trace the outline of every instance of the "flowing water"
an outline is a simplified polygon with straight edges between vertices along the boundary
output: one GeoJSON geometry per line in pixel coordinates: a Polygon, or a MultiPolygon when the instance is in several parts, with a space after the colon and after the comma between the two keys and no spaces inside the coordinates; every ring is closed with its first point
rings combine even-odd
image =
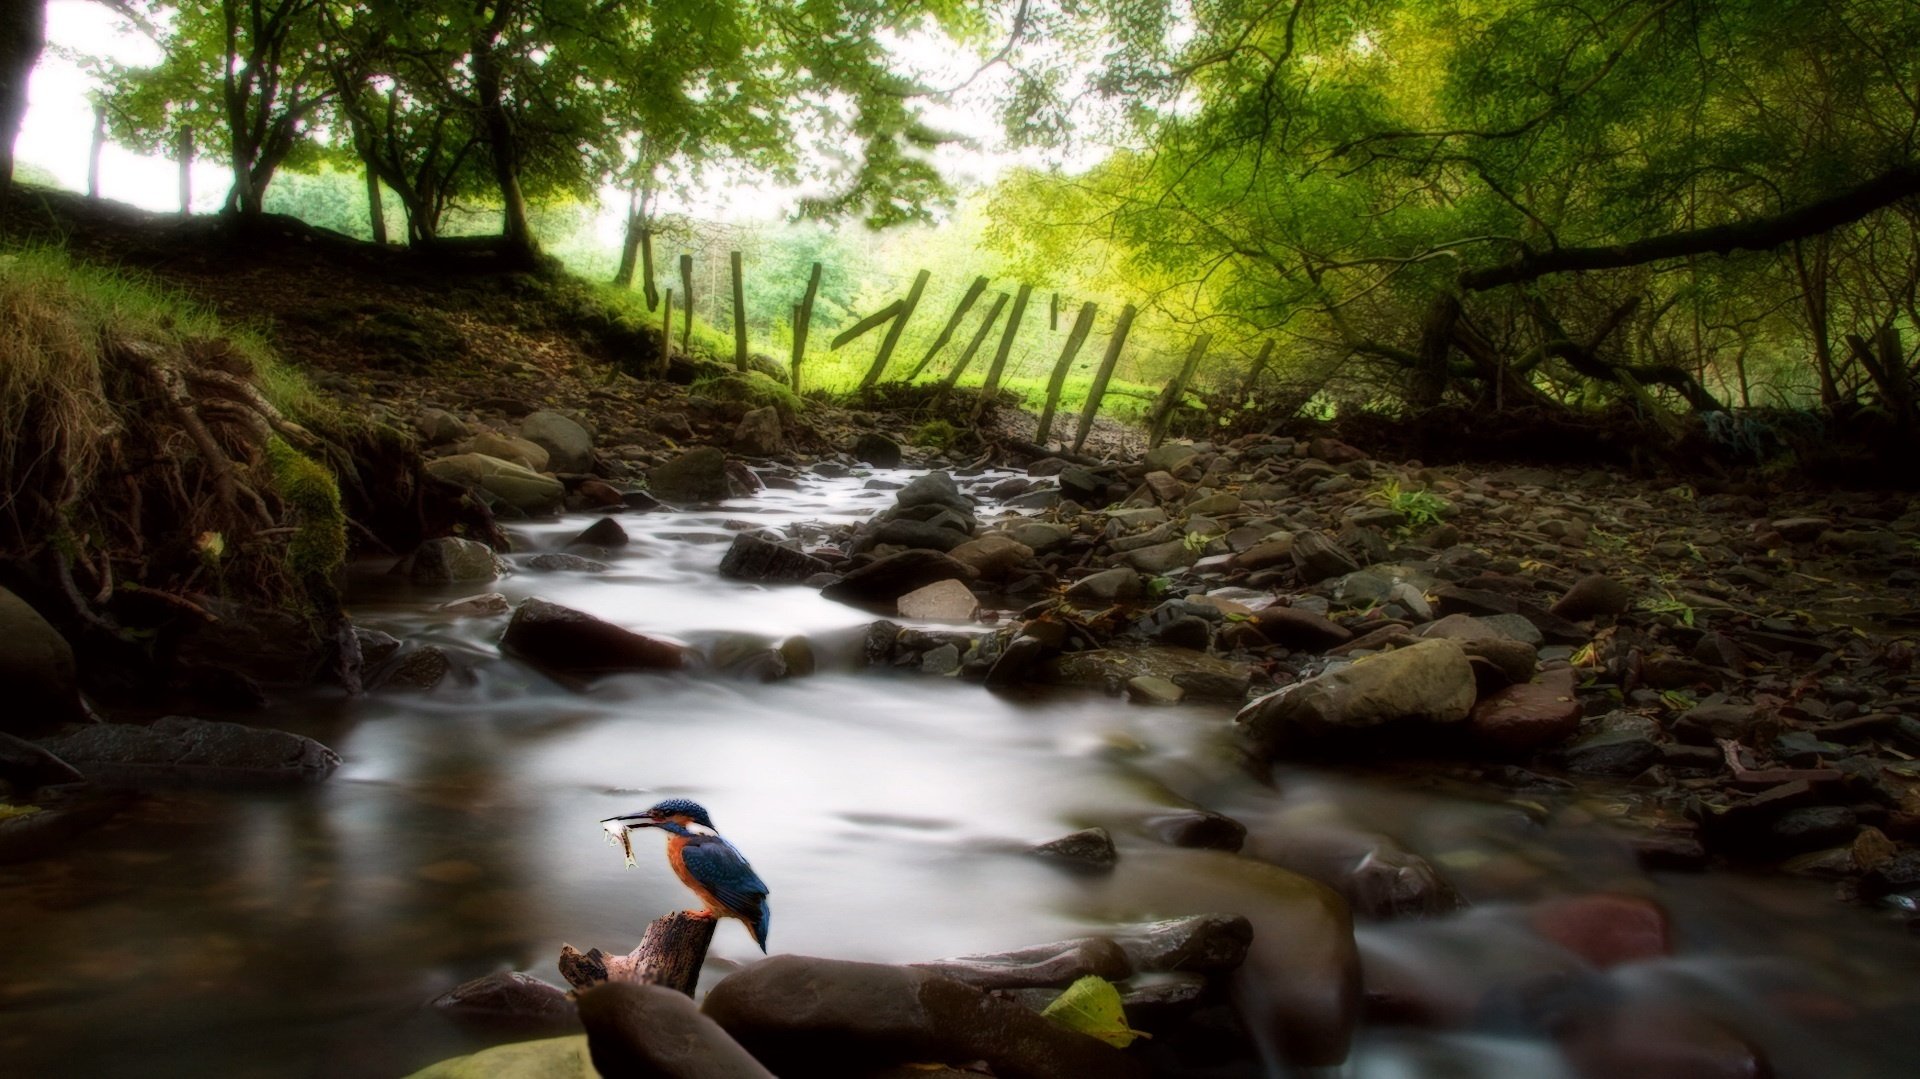
{"type": "MultiPolygon", "coordinates": [[[[1518,929],[1517,902],[1606,888],[1657,897],[1675,917],[1678,955],[1586,980],[1582,992],[1713,1016],[1765,1050],[1782,1076],[1905,1076],[1914,1073],[1920,947],[1886,917],[1836,904],[1819,883],[1724,874],[1644,874],[1605,820],[1605,804],[1521,805],[1421,782],[1291,768],[1259,782],[1229,749],[1227,706],[1137,707],[1087,692],[998,695],[956,680],[861,670],[858,652],[868,616],[799,586],[765,587],[720,580],[714,567],[737,529],[861,520],[892,500],[861,480],[812,478],[712,509],[621,517],[633,540],[604,574],[517,572],[497,586],[515,600],[535,594],[705,652],[805,635],[818,658],[818,673],[770,685],[709,671],[622,675],[565,687],[496,652],[504,618],[453,618],[435,609],[472,589],[418,589],[365,565],[352,582],[357,621],[448,650],[461,671],[433,692],[297,699],[266,718],[335,746],[346,763],[324,786],[290,793],[176,791],[152,796],[57,859],[0,869],[0,1076],[393,1076],[486,1043],[421,1005],[462,980],[509,967],[558,981],[552,963],[561,943],[626,950],[648,920],[689,902],[648,832],[636,835],[639,867],[628,869],[595,822],[672,794],[698,798],[771,886],[773,951],[904,962],[1030,944],[1148,918],[1261,903],[1218,857],[1160,847],[1138,825],[1165,808],[1198,804],[1253,822],[1289,817],[1386,834],[1439,863],[1474,905],[1458,916],[1360,926],[1363,959],[1483,1002],[1450,1029],[1363,1024],[1350,1063],[1323,1074],[1376,1078],[1568,1075],[1560,1053],[1525,1020],[1527,1002],[1498,1007],[1543,947],[1518,929]],[[1099,886],[1022,854],[1023,847],[1092,823],[1114,830],[1126,871],[1099,886]]],[[[759,955],[741,927],[724,922],[715,938],[705,984],[759,955]]],[[[583,517],[519,527],[517,560],[558,547],[592,520],[583,517]]],[[[1207,1074],[1260,1074],[1244,1061],[1207,1074]]]]}

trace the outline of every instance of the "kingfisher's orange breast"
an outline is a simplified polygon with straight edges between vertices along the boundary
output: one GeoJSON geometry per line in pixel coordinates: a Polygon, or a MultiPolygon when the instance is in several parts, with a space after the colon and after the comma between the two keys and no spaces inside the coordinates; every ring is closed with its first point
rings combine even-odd
{"type": "Polygon", "coordinates": [[[689,841],[688,837],[670,835],[667,851],[669,863],[676,875],[706,906],[709,910],[718,913],[728,913],[727,909],[704,887],[690,874],[684,863],[683,850],[689,841]]]}

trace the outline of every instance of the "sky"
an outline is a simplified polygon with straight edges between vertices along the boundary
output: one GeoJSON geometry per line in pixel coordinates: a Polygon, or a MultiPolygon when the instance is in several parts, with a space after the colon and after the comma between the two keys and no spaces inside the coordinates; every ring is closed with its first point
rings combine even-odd
{"type": "MultiPolygon", "coordinates": [[[[102,5],[86,0],[49,0],[46,48],[31,78],[28,109],[16,148],[17,160],[50,171],[63,188],[85,190],[93,116],[88,94],[98,83],[73,57],[84,54],[134,66],[158,62],[159,48],[102,5]]],[[[1007,71],[996,67],[985,72],[952,103],[928,102],[927,116],[934,128],[965,136],[973,145],[950,144],[934,152],[945,175],[963,187],[988,183],[1014,165],[1054,163],[1040,152],[1005,150],[991,102],[1006,87],[1007,71]]],[[[101,185],[102,196],[158,212],[178,210],[177,168],[169,159],[140,155],[109,143],[102,154],[101,185]]],[[[786,215],[796,200],[797,190],[760,187],[731,187],[705,193],[684,206],[661,206],[703,218],[731,221],[768,220],[786,215]]],[[[900,41],[895,48],[903,62],[933,86],[955,86],[978,69],[980,58],[935,38],[900,41]]],[[[192,170],[194,212],[218,211],[230,184],[230,173],[219,161],[202,159],[192,170]]],[[[617,232],[625,198],[610,194],[602,199],[606,229],[617,232]]]]}

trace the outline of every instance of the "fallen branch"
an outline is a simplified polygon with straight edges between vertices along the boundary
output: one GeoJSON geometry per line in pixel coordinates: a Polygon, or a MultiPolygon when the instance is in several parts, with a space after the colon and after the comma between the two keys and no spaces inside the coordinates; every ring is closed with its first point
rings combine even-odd
{"type": "Polygon", "coordinates": [[[662,985],[692,997],[718,919],[703,912],[679,911],[650,922],[639,945],[629,954],[610,956],[596,948],[583,953],[569,945],[563,945],[558,962],[561,975],[578,991],[607,981],[662,985]]]}

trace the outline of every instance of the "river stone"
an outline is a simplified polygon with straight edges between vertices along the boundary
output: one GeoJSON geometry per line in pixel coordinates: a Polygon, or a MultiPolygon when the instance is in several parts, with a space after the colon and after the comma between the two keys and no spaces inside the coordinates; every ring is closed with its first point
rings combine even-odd
{"type": "Polygon", "coordinates": [[[605,563],[569,553],[544,553],[530,557],[526,564],[532,569],[545,572],[580,572],[597,573],[606,572],[610,567],[605,563]]]}
{"type": "Polygon", "coordinates": [[[611,550],[626,546],[630,543],[630,537],[618,521],[611,517],[603,517],[586,528],[567,543],[568,547],[584,546],[602,548],[611,550]]]}
{"type": "MultiPolygon", "coordinates": [[[[1289,746],[1351,740],[1409,724],[1440,729],[1468,719],[1477,692],[1474,672],[1460,646],[1451,640],[1426,640],[1396,650],[1365,657],[1351,665],[1290,686],[1247,704],[1235,721],[1260,749],[1272,756],[1289,746]]],[[[1391,750],[1389,739],[1372,738],[1370,749],[1391,750]]]]}
{"type": "Polygon", "coordinates": [[[1528,928],[1539,936],[1562,946],[1596,968],[1608,969],[1627,963],[1663,958],[1673,954],[1672,927],[1666,911],[1654,901],[1636,896],[1604,893],[1555,897],[1534,904],[1526,910],[1525,919],[1528,928]]]}
{"type": "Polygon", "coordinates": [[[396,564],[390,572],[407,576],[414,584],[433,585],[495,581],[503,566],[491,548],[481,542],[455,537],[440,537],[424,541],[411,553],[396,564]]]}
{"type": "Polygon", "coordinates": [[[911,549],[950,552],[968,541],[970,533],[928,521],[905,519],[891,519],[880,522],[873,534],[873,543],[895,545],[911,549]]]}
{"type": "Polygon", "coordinates": [[[1251,922],[1245,916],[1217,913],[1205,914],[1120,927],[1111,934],[1136,972],[1144,973],[1190,972],[1212,975],[1233,972],[1243,963],[1252,942],[1253,930],[1251,922]]]}
{"type": "Polygon", "coordinates": [[[1585,621],[1602,616],[1624,614],[1630,607],[1632,594],[1626,585],[1605,575],[1593,574],[1581,578],[1549,608],[1550,614],[1576,622],[1585,621]]]}
{"type": "Polygon", "coordinates": [[[491,432],[482,432],[459,443],[454,449],[461,454],[475,453],[510,462],[535,472],[543,472],[548,470],[550,455],[544,448],[533,442],[523,438],[491,432]]]}
{"type": "Polygon", "coordinates": [[[1487,696],[1474,705],[1470,718],[1471,727],[1478,741],[1491,748],[1513,754],[1522,754],[1562,742],[1577,733],[1583,713],[1582,706],[1574,692],[1574,673],[1570,668],[1547,672],[1540,681],[1511,685],[1487,696]]]}
{"type": "Polygon", "coordinates": [[[1129,679],[1125,686],[1128,698],[1136,703],[1166,705],[1180,703],[1186,692],[1169,679],[1156,676],[1142,675],[1129,679]]]}
{"type": "Polygon", "coordinates": [[[0,688],[4,688],[8,704],[0,713],[0,732],[31,736],[85,716],[80,700],[75,658],[70,644],[31,606],[10,590],[0,587],[0,688]]]}
{"type": "Polygon", "coordinates": [[[1012,539],[1026,546],[1036,553],[1046,553],[1066,546],[1071,540],[1073,533],[1068,526],[1052,522],[1022,521],[1011,526],[1008,532],[1012,539]]]}
{"type": "Polygon", "coordinates": [[[1566,770],[1577,775],[1628,777],[1636,776],[1662,759],[1661,747],[1643,735],[1630,730],[1609,730],[1590,735],[1560,751],[1559,757],[1566,770]]]}
{"type": "Polygon", "coordinates": [[[1186,463],[1195,459],[1198,453],[1197,449],[1190,443],[1168,442],[1149,450],[1142,462],[1148,471],[1162,471],[1170,473],[1177,471],[1186,463]]]}
{"type": "Polygon", "coordinates": [[[977,599],[966,585],[957,579],[940,580],[915,590],[897,598],[898,612],[901,617],[919,621],[968,622],[977,615],[979,607],[977,599]]]}
{"type": "Polygon", "coordinates": [[[988,533],[960,544],[947,552],[956,560],[971,567],[983,578],[991,580],[1003,580],[1013,575],[1019,567],[1032,561],[1035,553],[1032,548],[1003,533],[988,533]]]}
{"type": "Polygon", "coordinates": [[[1245,663],[1235,663],[1195,650],[1162,646],[1142,648],[1109,648],[1066,653],[1049,659],[1039,667],[1039,680],[1050,684],[1095,687],[1117,692],[1133,678],[1147,676],[1169,679],[1189,696],[1231,700],[1243,700],[1251,677],[1251,668],[1245,663]]]}
{"type": "Polygon", "coordinates": [[[1030,848],[1031,853],[1094,869],[1106,869],[1114,865],[1117,859],[1117,852],[1110,835],[1104,828],[1095,827],[1077,831],[1030,848]]]}
{"type": "Polygon", "coordinates": [[[1106,1079],[1145,1077],[1147,1065],[1098,1039],[1061,1027],[1014,1002],[995,998],[975,987],[925,971],[909,968],[780,954],[724,978],[709,994],[702,1008],[761,1063],[786,1079],[856,1075],[892,1064],[984,1061],[1000,1079],[1057,1079],[1064,1076],[1100,1076],[1106,1079]]]}
{"type": "Polygon", "coordinates": [[[1253,617],[1254,624],[1269,641],[1290,649],[1321,652],[1352,640],[1352,632],[1315,612],[1302,608],[1274,605],[1256,612],[1253,617]]]}
{"type": "Polygon", "coordinates": [[[1118,559],[1139,572],[1154,575],[1161,575],[1178,568],[1192,565],[1197,558],[1197,553],[1182,540],[1172,540],[1165,542],[1143,547],[1122,553],[1118,559]]]}
{"type": "Polygon", "coordinates": [[[727,476],[725,453],[715,447],[703,446],[689,450],[648,471],[648,488],[656,497],[671,503],[698,504],[724,501],[732,495],[727,476]]]}
{"type": "Polygon", "coordinates": [[[685,650],[677,644],[648,637],[569,608],[537,598],[528,598],[514,611],[500,646],[547,671],[566,674],[590,674],[621,671],[682,668],[686,663],[685,650]]]}
{"type": "Polygon", "coordinates": [[[908,550],[882,557],[859,567],[822,589],[822,595],[828,599],[888,614],[895,613],[900,596],[944,579],[965,581],[973,578],[974,570],[940,552],[927,550],[908,550]]]}
{"type": "Polygon", "coordinates": [[[950,978],[986,991],[1040,987],[1065,988],[1083,976],[1097,976],[1113,982],[1129,978],[1136,970],[1122,946],[1107,937],[1092,936],[1035,945],[1000,953],[963,956],[912,964],[911,968],[950,978]]]}
{"type": "Polygon", "coordinates": [[[1335,542],[1319,532],[1305,531],[1294,536],[1289,553],[1302,579],[1309,584],[1355,572],[1361,568],[1358,562],[1335,542]]]}
{"type": "Polygon", "coordinates": [[[1776,519],[1771,524],[1771,530],[1778,533],[1789,542],[1798,543],[1809,542],[1816,539],[1824,532],[1833,526],[1833,521],[1827,518],[1806,516],[1776,519]]]}
{"type": "Polygon", "coordinates": [[[1294,536],[1291,532],[1278,531],[1267,533],[1265,538],[1234,555],[1232,564],[1237,568],[1253,571],[1290,563],[1294,536]]]}
{"type": "Polygon", "coordinates": [[[945,471],[933,471],[915,478],[902,488],[896,496],[895,505],[902,509],[931,504],[953,508],[968,516],[972,514],[972,501],[960,491],[953,477],[945,471]]]}
{"type": "Polygon", "coordinates": [[[1458,893],[1426,858],[1405,848],[1394,839],[1317,811],[1317,807],[1281,811],[1249,826],[1243,854],[1319,882],[1337,892],[1355,912],[1372,919],[1436,916],[1453,912],[1462,906],[1458,893]]]}
{"type": "Polygon", "coordinates": [[[1068,467],[1059,473],[1061,492],[1064,496],[1085,506],[1099,507],[1107,503],[1107,482],[1087,469],[1078,467],[1068,467]]]}
{"type": "Polygon", "coordinates": [[[415,420],[416,428],[429,446],[438,446],[457,442],[469,436],[469,430],[465,422],[449,411],[439,408],[425,408],[415,420]]]}
{"type": "Polygon", "coordinates": [[[868,431],[861,434],[855,442],[852,453],[855,459],[875,467],[892,469],[900,467],[902,460],[902,448],[892,439],[881,433],[868,431]]]}
{"type": "MultiPolygon", "coordinates": [[[[488,617],[506,614],[511,610],[511,603],[503,593],[489,592],[443,603],[436,609],[447,614],[465,617],[488,617]]],[[[367,654],[363,643],[363,662],[376,662],[367,654]]],[[[385,653],[390,657],[392,649],[385,653]]],[[[398,644],[395,640],[395,650],[398,644]]]]}
{"type": "Polygon", "coordinates": [[[1125,567],[1116,567],[1091,574],[1073,583],[1066,591],[1067,599],[1105,604],[1130,601],[1138,598],[1145,592],[1139,573],[1125,567]]]}
{"type": "Polygon", "coordinates": [[[535,411],[522,420],[520,427],[521,437],[542,447],[548,454],[550,468],[555,472],[580,473],[589,471],[592,465],[592,436],[582,425],[559,412],[535,411]]]}
{"type": "Polygon", "coordinates": [[[720,577],[737,580],[772,582],[803,581],[814,574],[827,571],[831,568],[826,561],[747,532],[736,534],[718,569],[720,577]]]}
{"type": "Polygon", "coordinates": [[[578,1019],[585,1028],[594,1071],[605,1077],[673,1077],[677,1079],[774,1079],[772,1074],[686,995],[662,985],[604,982],[577,994],[578,1019]]]}
{"type": "Polygon", "coordinates": [[[325,779],[341,762],[333,751],[313,740],[290,732],[179,716],[167,716],[148,724],[95,724],[40,744],[96,782],[114,786],[192,785],[227,786],[301,784],[325,779]]]}
{"type": "Polygon", "coordinates": [[[558,508],[564,502],[565,488],[559,481],[511,462],[477,453],[468,453],[433,459],[425,463],[424,470],[433,477],[468,489],[492,507],[505,507],[526,516],[545,514],[558,508]]]}
{"type": "Polygon", "coordinates": [[[1224,815],[1202,810],[1180,810],[1147,818],[1142,822],[1144,827],[1163,842],[1179,847],[1212,849],[1233,852],[1242,850],[1248,829],[1238,821],[1224,815]]]}
{"type": "Polygon", "coordinates": [[[748,411],[742,418],[733,433],[732,444],[736,450],[749,456],[766,457],[783,453],[785,448],[778,410],[770,405],[748,411]]]}
{"type": "Polygon", "coordinates": [[[578,1027],[578,1018],[573,1000],[562,990],[529,974],[512,971],[499,971],[463,983],[434,998],[430,1007],[461,1022],[492,1028],[505,1027],[524,1031],[533,1030],[571,1031],[578,1027]]]}
{"type": "Polygon", "coordinates": [[[429,690],[438,685],[452,670],[452,663],[445,651],[435,645],[426,645],[405,653],[389,668],[380,674],[376,684],[378,688],[391,689],[429,690]]]}

